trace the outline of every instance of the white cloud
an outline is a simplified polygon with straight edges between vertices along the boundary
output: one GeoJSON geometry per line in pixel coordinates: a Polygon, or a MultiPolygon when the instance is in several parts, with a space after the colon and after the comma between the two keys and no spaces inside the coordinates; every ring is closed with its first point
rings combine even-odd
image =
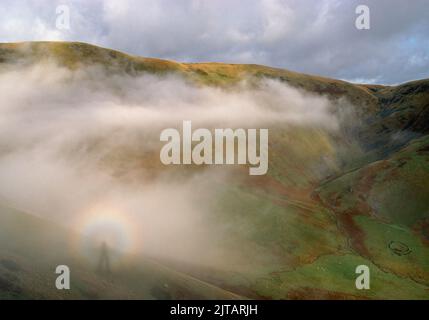
{"type": "Polygon", "coordinates": [[[5,14],[0,22],[0,41],[45,40],[59,39],[85,41],[135,54],[186,61],[211,61],[264,64],[292,69],[298,71],[347,79],[376,78],[385,83],[395,83],[428,76],[429,64],[429,22],[427,18],[428,3],[424,0],[408,2],[397,0],[360,1],[272,0],[225,0],[209,1],[187,0],[170,1],[164,0],[104,0],[89,1],[77,0],[41,2],[32,0],[18,1],[7,0],[1,3],[0,8],[5,14]],[[72,28],[69,32],[55,30],[55,8],[56,4],[67,4],[71,7],[72,28]],[[371,14],[371,30],[359,31],[354,27],[355,7],[359,4],[368,4],[371,14]],[[409,39],[414,39],[415,43],[410,43],[409,39]]]}
{"type": "MultiPolygon", "coordinates": [[[[142,239],[134,248],[153,254],[165,254],[180,259],[191,259],[195,254],[200,262],[217,250],[223,236],[210,219],[211,207],[207,204],[217,200],[217,187],[239,182],[239,175],[229,175],[231,167],[211,167],[195,171],[188,175],[178,175],[161,164],[159,156],[163,143],[159,141],[159,134],[166,128],[181,127],[184,119],[192,121],[193,128],[275,128],[278,124],[283,128],[292,125],[307,128],[337,129],[337,119],[330,111],[331,105],[326,98],[302,92],[272,80],[263,81],[259,89],[244,83],[237,88],[224,89],[192,85],[180,78],[146,75],[139,77],[107,75],[97,67],[73,71],[47,63],[23,67],[12,67],[0,73],[0,89],[4,103],[0,105],[0,197],[22,210],[73,227],[86,216],[88,208],[99,206],[122,212],[139,231],[142,239]]],[[[228,254],[229,248],[222,248],[221,252],[228,254]]]]}

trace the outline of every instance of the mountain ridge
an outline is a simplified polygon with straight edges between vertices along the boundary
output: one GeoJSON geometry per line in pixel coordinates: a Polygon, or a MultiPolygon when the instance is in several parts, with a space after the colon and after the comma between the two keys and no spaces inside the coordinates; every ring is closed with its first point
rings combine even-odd
{"type": "MultiPolygon", "coordinates": [[[[368,299],[414,297],[420,299],[429,298],[429,250],[427,242],[429,238],[428,204],[429,194],[428,140],[429,128],[429,79],[417,80],[394,86],[359,84],[254,64],[184,63],[129,55],[118,51],[76,42],[0,43],[0,73],[5,69],[45,61],[54,61],[60,66],[73,70],[99,65],[112,74],[124,74],[132,77],[148,74],[163,76],[170,74],[179,75],[197,86],[213,86],[227,89],[244,80],[249,80],[256,86],[261,79],[273,79],[308,93],[325,96],[337,107],[350,104],[355,112],[352,119],[341,127],[338,133],[331,133],[315,128],[296,129],[279,126],[270,131],[270,169],[266,177],[235,179],[239,173],[228,184],[212,186],[221,189],[219,200],[213,207],[215,221],[229,226],[238,221],[239,227],[225,241],[228,247],[238,247],[238,252],[251,259],[253,266],[243,265],[227,270],[171,263],[173,267],[187,274],[229,291],[228,296],[256,297],[282,299],[311,298],[347,298],[368,299]],[[354,290],[354,264],[369,264],[375,277],[373,290],[366,292],[354,290]],[[261,262],[252,259],[261,255],[261,262]]],[[[163,276],[159,276],[161,283],[152,283],[156,290],[155,295],[148,291],[133,295],[120,285],[120,292],[133,296],[154,297],[172,297],[195,297],[193,290],[186,291],[165,288],[162,283],[163,276]]],[[[137,150],[126,151],[113,149],[112,154],[119,154],[117,172],[127,172],[128,167],[123,165],[133,159],[140,166],[158,159],[156,154],[146,158],[137,150]]],[[[98,290],[102,291],[103,280],[94,275],[86,284],[96,281],[98,290]]],[[[11,272],[0,269],[3,282],[11,289],[11,283],[2,272],[8,276],[11,272]]],[[[6,208],[0,207],[0,218],[11,217],[6,208]]],[[[206,297],[210,294],[196,288],[199,296],[206,297]]],[[[83,298],[92,298],[84,289],[81,293],[83,298]]],[[[30,245],[18,239],[24,250],[30,245]]],[[[5,231],[13,222],[0,225],[5,231]]],[[[199,286],[191,281],[190,287],[199,286]]],[[[0,297],[3,288],[0,281],[0,297]]]]}

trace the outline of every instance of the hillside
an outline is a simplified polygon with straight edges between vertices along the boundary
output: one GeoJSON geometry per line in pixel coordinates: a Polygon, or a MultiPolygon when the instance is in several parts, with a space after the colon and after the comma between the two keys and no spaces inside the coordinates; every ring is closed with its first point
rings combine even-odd
{"type": "MultiPolygon", "coordinates": [[[[258,65],[211,63],[183,63],[135,56],[82,43],[64,43],[36,42],[0,44],[0,73],[45,61],[51,61],[74,72],[97,66],[112,75],[125,75],[133,79],[146,74],[159,76],[162,81],[167,75],[175,75],[199,88],[220,88],[227,91],[244,81],[258,89],[263,79],[273,79],[308,94],[326,97],[335,108],[330,112],[343,116],[345,106],[353,111],[336,132],[317,127],[278,125],[270,128],[269,170],[267,176],[249,177],[243,168],[237,168],[224,180],[213,179],[211,189],[214,195],[208,202],[203,195],[197,205],[207,205],[211,213],[207,231],[224,235],[216,245],[222,250],[234,253],[234,257],[220,254],[222,263],[202,264],[197,257],[194,261],[180,261],[158,257],[139,257],[115,271],[114,279],[106,279],[94,273],[91,264],[80,260],[77,252],[62,250],[70,245],[71,231],[58,229],[58,225],[0,205],[0,298],[192,298],[341,299],[429,299],[429,148],[429,79],[391,86],[357,84],[258,65]],[[78,269],[77,290],[67,295],[52,289],[42,289],[55,277],[52,267],[59,261],[68,261],[78,269]],[[354,287],[355,267],[361,263],[370,266],[372,274],[371,291],[359,291],[354,287]]],[[[184,182],[205,169],[180,167],[166,172],[159,164],[158,155],[126,141],[111,145],[109,136],[101,136],[68,152],[78,159],[84,159],[90,154],[98,154],[100,167],[117,182],[128,181],[133,188],[139,188],[148,176],[135,174],[135,168],[148,170],[151,180],[167,174],[184,182]]],[[[0,155],[9,151],[0,148],[0,155]]]]}
{"type": "MultiPolygon", "coordinates": [[[[0,206],[0,299],[239,299],[239,296],[193,278],[169,269],[149,259],[136,256],[128,256],[121,265],[115,266],[114,273],[109,275],[97,273],[96,264],[79,255],[71,245],[71,239],[77,238],[72,232],[51,222],[43,220],[8,207],[0,206]],[[72,291],[60,291],[55,288],[55,267],[62,264],[68,265],[72,271],[71,284],[72,291]]],[[[93,254],[95,259],[99,252],[95,247],[93,254]]]]}

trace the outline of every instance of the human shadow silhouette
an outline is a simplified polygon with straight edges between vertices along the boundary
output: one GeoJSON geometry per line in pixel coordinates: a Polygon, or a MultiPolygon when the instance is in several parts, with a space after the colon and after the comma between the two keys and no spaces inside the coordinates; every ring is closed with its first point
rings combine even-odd
{"type": "Polygon", "coordinates": [[[111,272],[110,264],[109,251],[107,243],[104,240],[101,245],[100,252],[100,254],[97,267],[97,272],[101,274],[110,274],[111,272]]]}

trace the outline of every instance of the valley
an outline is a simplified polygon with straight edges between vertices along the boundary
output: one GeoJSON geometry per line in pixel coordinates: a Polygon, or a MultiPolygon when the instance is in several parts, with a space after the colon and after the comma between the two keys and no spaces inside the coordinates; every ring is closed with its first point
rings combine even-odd
{"type": "MultiPolygon", "coordinates": [[[[358,84],[258,65],[211,63],[183,63],[135,56],[82,43],[64,42],[0,43],[0,74],[19,80],[21,69],[42,88],[72,88],[33,111],[39,100],[27,101],[20,93],[21,82],[1,86],[4,114],[14,121],[17,117],[7,109],[13,98],[24,111],[26,125],[38,121],[37,110],[53,112],[61,125],[52,129],[49,120],[29,133],[31,140],[17,130],[13,139],[7,139],[9,125],[0,119],[0,131],[6,134],[0,140],[0,166],[12,169],[1,172],[0,209],[0,299],[247,299],[429,299],[429,78],[393,86],[358,84]],[[241,124],[246,114],[240,109],[236,117],[231,106],[240,101],[255,102],[255,122],[273,110],[274,117],[269,117],[268,163],[266,175],[250,175],[247,166],[236,166],[224,170],[194,163],[190,165],[163,166],[159,158],[161,128],[151,126],[163,105],[158,101],[180,98],[178,106],[219,96],[221,101],[233,101],[218,115],[241,124]],[[87,205],[87,195],[120,208],[145,237],[139,250],[125,253],[109,276],[97,274],[92,260],[83,255],[75,240],[86,238],[68,222],[82,208],[76,204],[65,208],[72,213],[60,212],[65,206],[62,199],[87,205]],[[55,266],[66,263],[72,270],[72,291],[55,290],[55,266]],[[371,290],[356,290],[355,267],[366,264],[371,270],[371,290]],[[275,109],[288,103],[300,110],[307,105],[315,108],[291,122],[289,113],[275,109]],[[55,108],[67,100],[64,109],[77,111],[66,117],[58,116],[55,108]],[[65,77],[46,81],[43,75],[50,72],[52,62],[56,73],[65,77]],[[127,113],[120,113],[106,102],[113,101],[126,106],[127,113]],[[155,85],[172,82],[179,94],[170,98],[171,88],[155,85]],[[55,158],[54,167],[32,166],[51,158],[55,158]],[[35,174],[35,185],[27,183],[21,172],[35,174]],[[149,112],[139,115],[134,109],[147,102],[149,112]],[[100,109],[85,111],[86,104],[104,104],[100,109]],[[74,116],[80,121],[70,128],[65,125],[74,116]],[[63,190],[55,182],[73,186],[63,190]],[[100,129],[91,123],[94,118],[101,123],[100,129]],[[126,128],[120,121],[132,123],[126,128]],[[41,197],[36,190],[46,191],[41,197]],[[84,88],[75,85],[84,82],[84,88]],[[38,150],[45,150],[41,157],[38,150]]],[[[184,111],[168,108],[165,113],[180,119],[184,111]]],[[[30,92],[38,99],[45,94],[30,92]]],[[[90,251],[96,247],[88,240],[90,251]]],[[[97,250],[88,256],[97,257],[97,250]]]]}

